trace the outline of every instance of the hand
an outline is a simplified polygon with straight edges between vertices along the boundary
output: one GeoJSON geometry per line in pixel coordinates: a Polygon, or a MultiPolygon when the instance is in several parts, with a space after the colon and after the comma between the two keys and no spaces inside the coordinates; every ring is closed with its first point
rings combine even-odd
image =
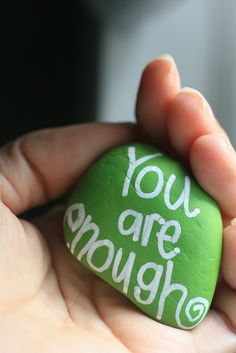
{"type": "MultiPolygon", "coordinates": [[[[236,343],[235,326],[235,299],[233,288],[236,282],[232,269],[235,265],[235,255],[234,226],[226,227],[222,270],[225,280],[225,284],[220,285],[215,303],[217,310],[212,310],[199,327],[189,332],[182,331],[162,325],[145,316],[122,296],[83,267],[70,254],[64,244],[62,232],[62,219],[63,211],[55,210],[33,224],[17,219],[16,215],[34,206],[58,197],[69,190],[92,161],[109,148],[132,140],[135,132],[131,126],[103,124],[87,124],[80,126],[33,133],[5,147],[0,153],[1,197],[1,212],[0,323],[0,351],[6,353],[30,352],[47,353],[53,352],[120,353],[126,352],[139,353],[196,353],[235,352],[236,343]]],[[[165,148],[176,151],[184,158],[189,159],[195,176],[204,188],[216,198],[226,215],[225,222],[234,217],[235,199],[233,192],[236,175],[235,170],[235,158],[233,152],[220,150],[218,145],[214,145],[215,135],[223,132],[210,116],[201,109],[200,104],[194,105],[194,100],[201,101],[197,93],[179,92],[178,76],[176,67],[165,60],[158,60],[149,65],[144,72],[140,89],[137,110],[140,126],[147,131],[150,140],[154,127],[156,131],[153,141],[161,144],[165,148]],[[172,140],[175,130],[174,125],[178,119],[178,130],[181,121],[187,120],[192,107],[195,113],[194,123],[172,140]],[[223,194],[216,176],[228,178],[225,186],[222,182],[223,194]],[[213,158],[218,153],[218,161],[213,158]],[[203,181],[202,173],[207,176],[203,181]],[[200,153],[201,159],[196,163],[200,153]],[[178,108],[183,112],[178,114],[178,108]]]]}

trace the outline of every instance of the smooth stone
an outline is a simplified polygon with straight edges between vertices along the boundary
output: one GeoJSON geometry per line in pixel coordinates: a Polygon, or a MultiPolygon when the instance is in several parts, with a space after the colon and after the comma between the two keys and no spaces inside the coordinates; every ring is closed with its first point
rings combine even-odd
{"type": "Polygon", "coordinates": [[[81,178],[70,199],[64,222],[65,241],[72,254],[84,265],[128,298],[145,313],[153,319],[170,326],[185,329],[190,329],[198,325],[208,312],[214,293],[218,276],[222,249],[222,223],[220,211],[214,200],[198,186],[190,172],[174,159],[150,146],[134,143],[111,150],[94,163],[81,178]]]}

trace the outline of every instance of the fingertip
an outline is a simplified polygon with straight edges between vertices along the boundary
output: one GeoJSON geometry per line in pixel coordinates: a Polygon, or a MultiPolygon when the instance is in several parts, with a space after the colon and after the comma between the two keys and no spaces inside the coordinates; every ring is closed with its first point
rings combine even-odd
{"type": "Polygon", "coordinates": [[[174,59],[170,54],[164,53],[166,54],[162,54],[151,60],[145,67],[143,71],[143,73],[144,73],[150,69],[154,70],[158,69],[156,70],[166,69],[168,74],[170,72],[177,73],[179,78],[178,68],[174,59]]]}
{"type": "Polygon", "coordinates": [[[227,140],[221,134],[209,134],[207,135],[201,136],[195,140],[191,146],[189,154],[190,164],[195,177],[199,183],[218,203],[224,215],[230,218],[235,217],[236,203],[236,156],[233,149],[227,140]]]}
{"type": "Polygon", "coordinates": [[[222,267],[222,272],[225,280],[228,285],[232,288],[236,289],[236,224],[231,224],[224,230],[223,243],[222,267]]]}
{"type": "Polygon", "coordinates": [[[198,137],[209,133],[216,132],[219,130],[218,124],[208,103],[201,93],[193,88],[185,87],[177,93],[168,106],[167,119],[167,127],[169,139],[173,147],[181,157],[187,158],[189,150],[191,145],[198,137]]]}
{"type": "Polygon", "coordinates": [[[137,97],[136,108],[136,114],[138,122],[141,128],[147,135],[150,141],[161,146],[166,142],[165,112],[168,104],[180,88],[180,80],[178,71],[174,60],[168,55],[163,55],[151,61],[145,68],[142,75],[137,97]]]}
{"type": "Polygon", "coordinates": [[[178,70],[174,60],[170,55],[164,54],[154,59],[147,64],[142,73],[138,92],[137,107],[137,117],[142,119],[142,114],[138,114],[140,113],[139,108],[141,111],[146,108],[146,104],[155,104],[156,100],[158,100],[162,103],[165,99],[173,96],[173,92],[176,93],[177,89],[180,89],[180,80],[178,70]],[[159,96],[160,92],[162,94],[159,96]]]}
{"type": "Polygon", "coordinates": [[[215,117],[212,110],[210,105],[207,100],[202,93],[198,90],[194,88],[188,87],[183,87],[180,92],[188,94],[188,95],[193,98],[194,96],[196,101],[197,100],[199,105],[204,112],[208,113],[209,117],[215,120],[215,117]]]}
{"type": "Polygon", "coordinates": [[[155,60],[160,60],[169,61],[171,64],[176,65],[173,56],[167,53],[164,53],[160,55],[155,58],[155,60]]]}

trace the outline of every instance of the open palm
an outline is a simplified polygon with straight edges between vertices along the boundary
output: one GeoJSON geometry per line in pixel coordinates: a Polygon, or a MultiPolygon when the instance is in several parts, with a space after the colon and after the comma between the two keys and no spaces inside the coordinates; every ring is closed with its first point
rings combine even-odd
{"type": "Polygon", "coordinates": [[[224,237],[224,253],[222,263],[222,279],[219,283],[213,308],[198,327],[188,332],[168,327],[158,323],[147,317],[137,309],[126,299],[82,266],[73,258],[64,244],[62,230],[63,209],[56,209],[31,224],[14,216],[38,204],[45,203],[69,191],[79,177],[96,158],[111,147],[133,140],[137,137],[137,128],[123,124],[88,124],[33,133],[3,148],[0,153],[1,216],[0,269],[0,351],[5,353],[32,352],[49,353],[76,352],[91,353],[122,352],[143,353],[236,353],[236,275],[236,233],[235,226],[228,225],[230,220],[236,216],[236,159],[233,151],[227,141],[227,137],[213,117],[209,107],[202,97],[196,91],[180,90],[177,69],[169,60],[163,58],[150,64],[144,72],[138,96],[137,109],[140,130],[147,135],[148,139],[173,153],[177,153],[184,161],[189,161],[195,176],[199,182],[220,203],[226,227],[224,237]]]}

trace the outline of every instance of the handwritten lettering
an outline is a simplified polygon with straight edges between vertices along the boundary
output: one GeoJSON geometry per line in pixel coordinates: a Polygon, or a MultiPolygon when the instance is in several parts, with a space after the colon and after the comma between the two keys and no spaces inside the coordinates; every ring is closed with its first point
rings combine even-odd
{"type": "MultiPolygon", "coordinates": [[[[115,283],[124,283],[121,289],[124,294],[130,293],[130,286],[131,280],[135,284],[132,288],[132,295],[139,304],[146,305],[150,305],[157,299],[157,310],[156,319],[161,320],[164,312],[166,300],[171,293],[178,291],[182,294],[176,308],[175,318],[177,325],[181,328],[189,329],[193,327],[203,318],[209,307],[209,303],[205,298],[199,297],[193,298],[186,304],[184,312],[186,317],[190,324],[189,326],[185,326],[182,322],[180,317],[188,294],[188,290],[184,285],[176,283],[171,283],[172,276],[174,269],[174,261],[168,260],[166,271],[164,271],[164,266],[150,261],[142,264],[138,271],[133,272],[133,268],[137,265],[136,261],[137,255],[132,250],[128,255],[127,259],[124,258],[124,249],[120,248],[116,250],[113,242],[108,239],[104,239],[98,240],[100,233],[100,227],[92,221],[92,217],[85,214],[85,208],[83,203],[78,203],[69,207],[65,215],[64,221],[69,227],[72,233],[76,233],[73,241],[67,245],[71,252],[74,253],[83,236],[87,241],[80,249],[78,257],[80,260],[85,257],[89,267],[96,272],[101,273],[110,270],[112,274],[112,278],[115,283]],[[103,248],[107,250],[102,263],[96,264],[94,258],[96,252],[103,248]],[[152,270],[152,279],[148,276],[149,280],[148,284],[144,279],[145,273],[152,270]],[[164,285],[160,289],[160,283],[164,275],[164,285]],[[193,318],[191,314],[193,310],[196,315],[193,318]],[[125,264],[120,270],[121,263],[125,264]],[[81,225],[81,219],[83,219],[83,223],[81,225]],[[80,227],[75,227],[75,224],[80,227]]],[[[178,248],[175,248],[169,252],[165,252],[164,245],[165,240],[174,244],[178,241],[181,231],[177,221],[165,221],[156,214],[147,216],[145,223],[150,225],[145,227],[149,229],[151,224],[156,220],[163,222],[161,229],[156,235],[159,242],[159,251],[163,259],[168,259],[172,258],[178,254],[178,248]],[[174,232],[171,236],[167,234],[167,230],[172,227],[174,228],[174,232]]]]}
{"type": "MultiPolygon", "coordinates": [[[[180,283],[176,283],[172,281],[174,270],[174,260],[182,252],[177,244],[181,236],[181,224],[175,219],[166,220],[163,216],[157,213],[153,213],[146,215],[133,209],[124,209],[118,217],[118,229],[121,237],[130,237],[134,243],[139,242],[141,247],[156,246],[157,254],[157,262],[147,261],[133,251],[129,252],[122,247],[116,248],[112,240],[100,238],[100,228],[93,220],[90,214],[86,215],[84,203],[74,203],[67,210],[64,221],[74,236],[71,242],[67,242],[67,246],[74,255],[80,260],[86,261],[89,267],[99,274],[110,271],[112,280],[116,285],[120,283],[120,290],[139,304],[150,305],[156,301],[156,319],[161,320],[165,312],[166,302],[174,292],[178,292],[179,299],[176,303],[175,317],[176,323],[180,328],[189,329],[198,324],[209,308],[209,303],[207,299],[200,297],[192,298],[187,303],[188,291],[187,287],[180,283]],[[185,322],[189,322],[188,326],[182,322],[181,317],[185,317],[185,322]],[[166,260],[166,269],[163,264],[161,260],[166,260]]],[[[121,194],[123,198],[129,197],[130,183],[139,198],[150,199],[163,197],[162,201],[169,210],[175,211],[182,207],[186,217],[190,218],[197,217],[200,213],[200,208],[190,209],[191,193],[191,185],[189,176],[185,176],[183,190],[178,194],[175,186],[177,177],[174,173],[167,177],[158,165],[146,165],[148,161],[156,160],[162,157],[162,153],[155,153],[136,158],[136,148],[132,146],[127,149],[129,163],[121,194]],[[155,174],[155,185],[150,186],[150,190],[144,190],[142,186],[144,180],[150,172],[155,174]]]]}
{"type": "MultiPolygon", "coordinates": [[[[160,194],[163,189],[164,193],[164,201],[167,208],[171,210],[176,210],[183,205],[185,215],[189,218],[197,217],[200,213],[200,209],[198,207],[191,212],[189,208],[190,196],[190,179],[187,175],[185,178],[185,182],[183,190],[178,199],[173,203],[171,203],[171,193],[176,177],[173,173],[170,177],[169,176],[165,186],[164,180],[165,180],[163,171],[159,167],[150,165],[144,167],[138,174],[133,184],[138,197],[145,199],[151,199],[156,197],[160,194]],[[147,174],[152,172],[156,174],[157,178],[156,187],[148,192],[142,190],[141,183],[147,174]]],[[[132,181],[133,176],[136,169],[138,167],[147,161],[157,157],[161,157],[163,155],[161,153],[157,153],[145,156],[140,158],[136,160],[135,151],[135,147],[132,146],[128,148],[129,165],[126,177],[125,177],[122,194],[123,197],[127,197],[128,195],[130,184],[132,181]]]]}

